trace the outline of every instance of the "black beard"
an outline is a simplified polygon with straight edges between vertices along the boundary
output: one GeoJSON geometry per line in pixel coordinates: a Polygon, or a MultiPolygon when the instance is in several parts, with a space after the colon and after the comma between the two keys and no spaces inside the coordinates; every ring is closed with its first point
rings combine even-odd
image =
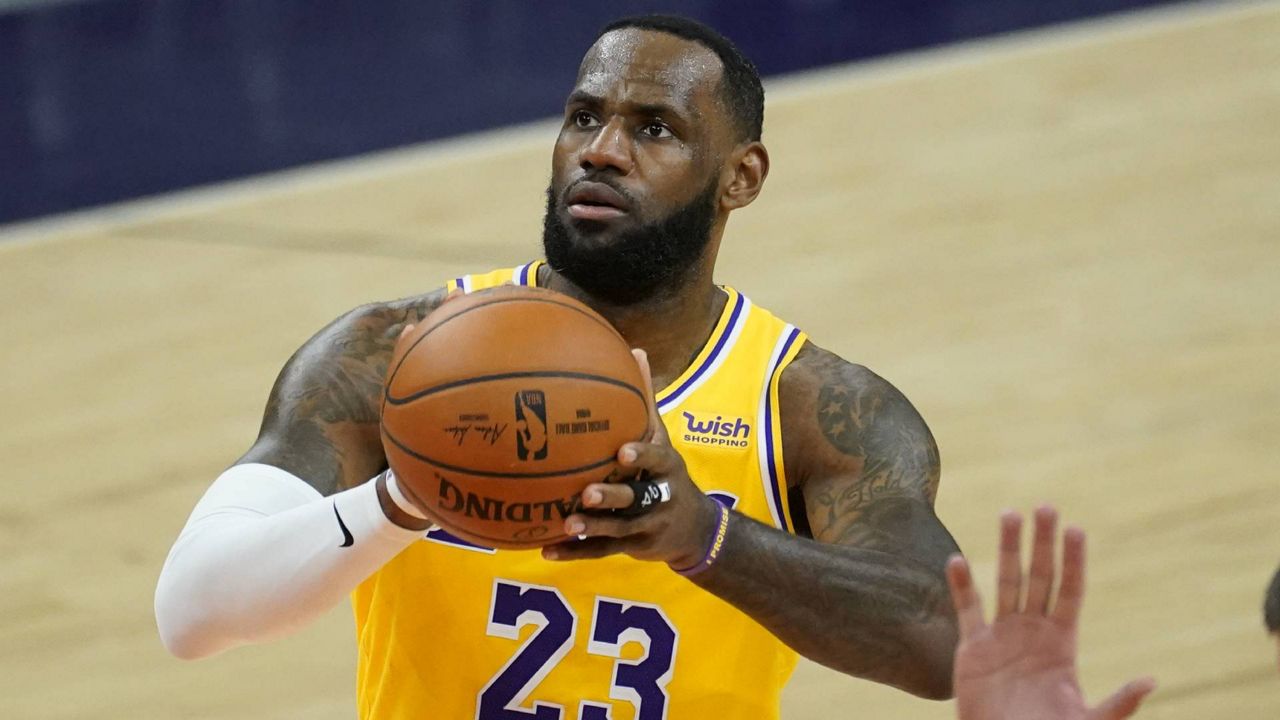
{"type": "Polygon", "coordinates": [[[548,187],[543,240],[545,257],[550,267],[595,299],[614,306],[632,305],[652,298],[662,290],[678,287],[696,268],[709,243],[715,218],[718,178],[713,177],[707,187],[694,199],[665,218],[621,233],[617,237],[598,243],[583,238],[605,230],[604,223],[576,222],[571,228],[562,223],[556,211],[556,200],[552,189],[548,187]]]}

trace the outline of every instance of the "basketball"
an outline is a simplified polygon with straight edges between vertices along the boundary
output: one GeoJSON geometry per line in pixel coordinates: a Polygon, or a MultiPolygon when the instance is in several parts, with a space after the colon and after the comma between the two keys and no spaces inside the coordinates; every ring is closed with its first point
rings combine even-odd
{"type": "Polygon", "coordinates": [[[619,477],[615,456],[622,444],[648,437],[649,414],[641,372],[626,342],[605,319],[579,301],[547,289],[503,285],[448,301],[400,340],[390,362],[383,399],[381,432],[388,463],[401,485],[419,499],[433,522],[460,539],[489,547],[532,548],[564,540],[563,519],[580,509],[580,493],[586,485],[619,477]]]}

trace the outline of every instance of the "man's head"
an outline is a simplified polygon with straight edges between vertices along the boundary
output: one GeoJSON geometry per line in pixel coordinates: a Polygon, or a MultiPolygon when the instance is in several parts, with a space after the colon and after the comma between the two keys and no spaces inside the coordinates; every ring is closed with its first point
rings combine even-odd
{"type": "Polygon", "coordinates": [[[622,19],[605,27],[583,59],[575,86],[566,103],[564,122],[555,147],[544,227],[544,248],[550,266],[599,300],[618,305],[637,303],[678,285],[699,270],[709,270],[729,212],[750,203],[759,192],[768,170],[768,156],[760,142],[764,96],[756,69],[725,37],[694,21],[665,15],[622,19]]]}
{"type": "Polygon", "coordinates": [[[1278,663],[1280,663],[1280,569],[1278,569],[1271,579],[1264,601],[1264,619],[1267,630],[1277,640],[1278,650],[1278,663]]]}

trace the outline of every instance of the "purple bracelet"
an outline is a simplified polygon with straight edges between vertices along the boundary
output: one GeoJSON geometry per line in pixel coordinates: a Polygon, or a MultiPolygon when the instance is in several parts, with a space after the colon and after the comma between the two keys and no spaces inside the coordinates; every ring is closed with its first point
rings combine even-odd
{"type": "Polygon", "coordinates": [[[719,510],[719,519],[712,535],[710,543],[703,559],[691,567],[683,569],[671,568],[677,573],[686,577],[696,575],[704,571],[716,562],[722,550],[729,523],[730,512],[728,508],[722,504],[714,500],[719,510]]]}

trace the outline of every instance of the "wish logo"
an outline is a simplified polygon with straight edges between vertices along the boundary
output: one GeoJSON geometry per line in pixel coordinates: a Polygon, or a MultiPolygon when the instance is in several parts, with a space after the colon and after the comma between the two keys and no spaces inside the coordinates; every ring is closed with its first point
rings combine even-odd
{"type": "Polygon", "coordinates": [[[716,447],[743,448],[748,447],[752,427],[741,418],[727,419],[720,415],[698,414],[682,412],[685,422],[685,431],[682,437],[685,442],[716,447]]]}

